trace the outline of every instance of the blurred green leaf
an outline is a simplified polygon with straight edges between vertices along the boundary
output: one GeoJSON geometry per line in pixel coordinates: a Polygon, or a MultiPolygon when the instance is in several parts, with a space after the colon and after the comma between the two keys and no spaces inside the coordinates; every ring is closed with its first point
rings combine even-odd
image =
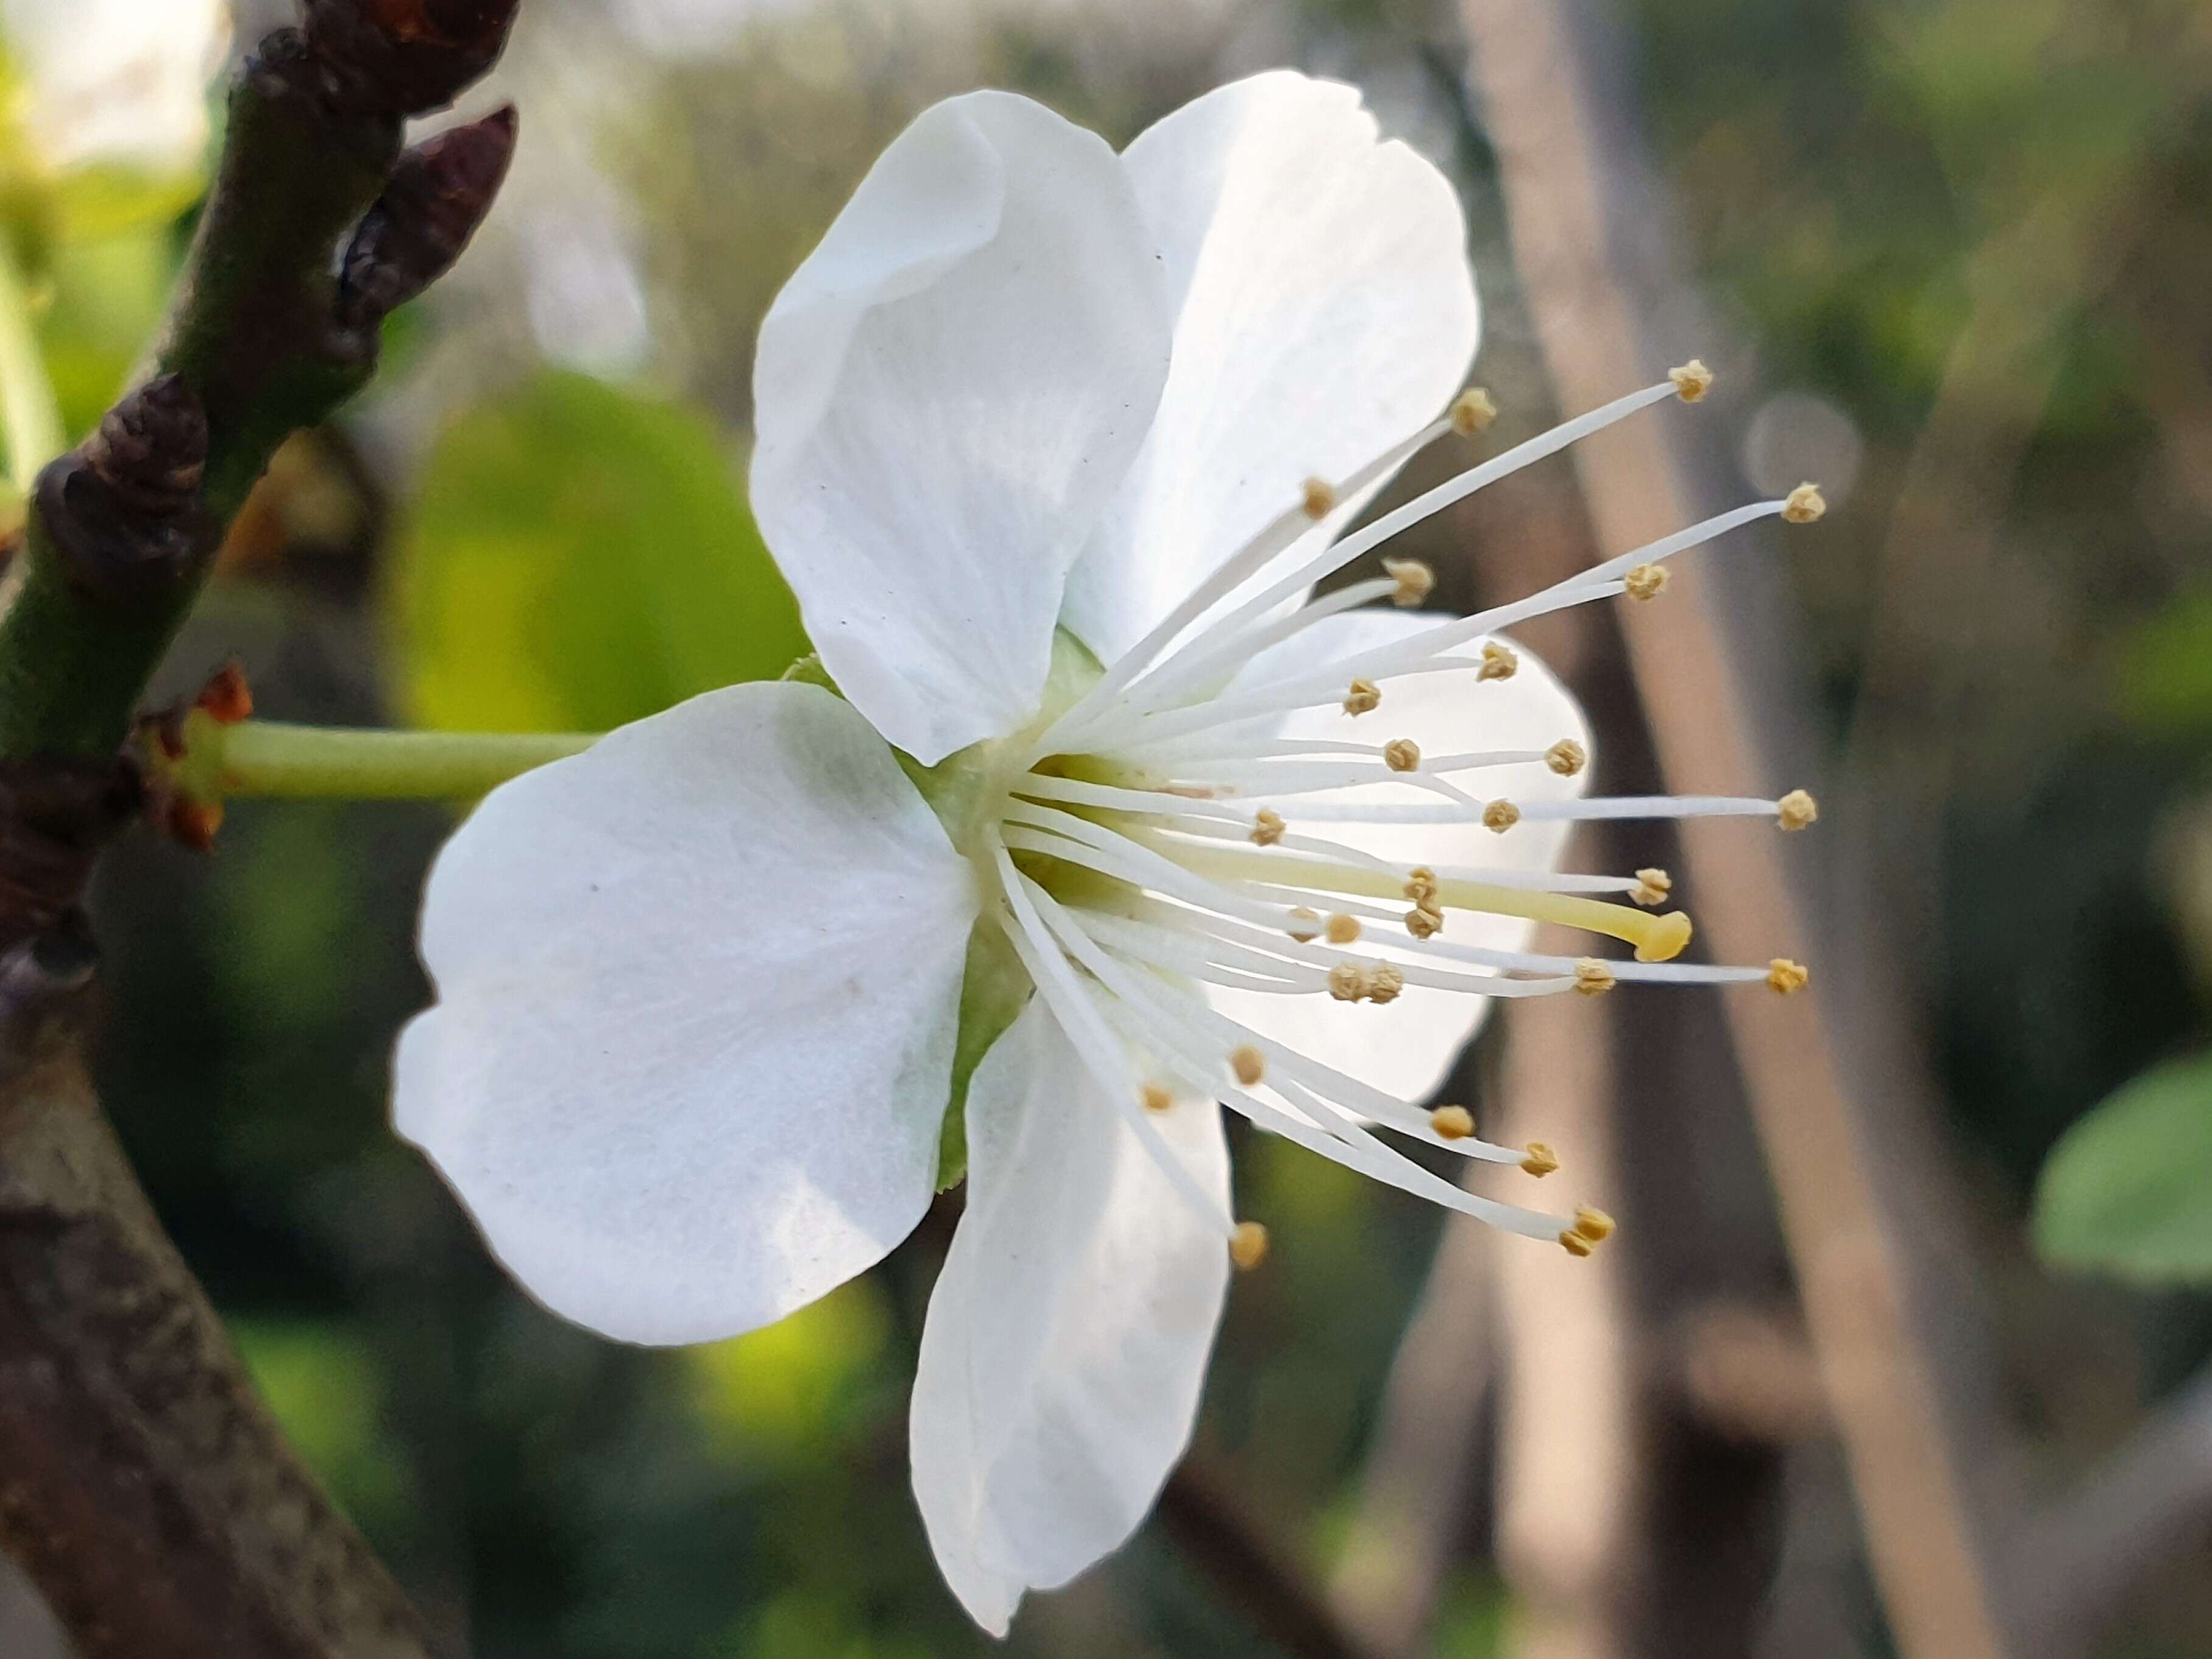
{"type": "Polygon", "coordinates": [[[796,605],[769,557],[739,493],[734,465],[716,428],[693,410],[576,374],[554,373],[461,416],[444,432],[424,477],[396,593],[402,672],[411,714],[427,725],[449,729],[603,730],[650,714],[699,693],[735,682],[775,678],[807,649],[796,605]]]}
{"type": "Polygon", "coordinates": [[[855,1389],[884,1352],[890,1334],[890,1315],[882,1289],[872,1279],[862,1277],[774,1324],[738,1338],[686,1351],[694,1407],[717,1450],[737,1462],[791,1459],[832,1438],[854,1402],[855,1389]]]}
{"type": "Polygon", "coordinates": [[[327,1321],[234,1321],[231,1328],[246,1366],[293,1445],[354,1519],[374,1530],[404,1514],[414,1496],[407,1460],[382,1423],[385,1383],[374,1355],[362,1338],[327,1321]]]}
{"type": "Polygon", "coordinates": [[[54,181],[53,206],[58,235],[67,241],[85,241],[172,224],[199,200],[207,181],[198,167],[156,173],[140,167],[100,162],[73,168],[54,181]]]}
{"type": "Polygon", "coordinates": [[[2122,709],[2132,721],[2146,727],[2167,731],[2212,726],[2212,587],[2185,595],[2139,629],[2126,647],[2122,660],[2118,690],[2122,709]]]}
{"type": "Polygon", "coordinates": [[[2152,1284],[2212,1282],[2212,1054],[2156,1067],[2126,1085],[2075,1126],[2058,1144],[2044,1167],[2035,1204],[2037,1249],[2049,1260],[2071,1267],[2106,1271],[2132,1280],[2152,1284]]]}

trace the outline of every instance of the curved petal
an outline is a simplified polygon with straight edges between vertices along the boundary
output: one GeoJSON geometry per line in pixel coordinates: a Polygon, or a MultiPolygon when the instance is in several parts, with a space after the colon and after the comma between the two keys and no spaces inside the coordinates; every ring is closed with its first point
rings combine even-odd
{"type": "Polygon", "coordinates": [[[1164,282],[1127,177],[1104,143],[1024,98],[979,92],[926,111],[886,152],[763,321],[757,352],[752,505],[830,673],[887,739],[929,765],[979,739],[1006,734],[1035,715],[1068,568],[1144,439],[1165,375],[1170,329],[1164,282]]]}
{"type": "MultiPolygon", "coordinates": [[[[985,1629],[1002,1636],[1024,1591],[1064,1584],[1130,1537],[1188,1444],[1231,1268],[1224,1239],[1182,1200],[1114,1108],[1098,1096],[1074,1049],[1036,1000],[978,1066],[969,1096],[969,1200],[927,1312],[912,1408],[914,1486],[942,1571],[965,1607],[985,1629]]],[[[1188,1101],[1155,1120],[1172,1150],[1206,1187],[1228,1193],[1228,1158],[1217,1107],[1188,1101]]]]}
{"type": "MultiPolygon", "coordinates": [[[[1461,386],[1478,341],[1479,317],[1462,210],[1452,187],[1435,167],[1400,142],[1382,143],[1356,88],[1280,70],[1224,87],[1170,115],[1135,140],[1123,158],[1165,262],[1177,312],[1171,370],[1147,446],[1070,580],[1066,623],[1106,662],[1119,657],[1216,567],[1298,500],[1306,479],[1344,480],[1430,422],[1461,386]]],[[[1362,504],[1349,499],[1314,536],[1332,537],[1362,504]]]]}
{"type": "MultiPolygon", "coordinates": [[[[1491,1000],[1436,988],[1409,987],[1389,1006],[1348,1005],[1318,997],[1287,997],[1213,988],[1210,996],[1219,1011],[1287,1047],[1410,1102],[1422,1103],[1437,1090],[1492,1006],[1491,1000]]],[[[1481,641],[1462,649],[1474,658],[1467,672],[1407,676],[1387,683],[1382,708],[1356,721],[1334,707],[1300,711],[1284,722],[1283,737],[1374,742],[1410,737],[1427,756],[1508,750],[1544,750],[1565,738],[1592,749],[1590,731],[1578,703],[1544,665],[1519,646],[1520,671],[1510,679],[1480,684],[1476,677],[1481,641]]],[[[1475,823],[1436,826],[1330,823],[1327,806],[1369,800],[1406,802],[1407,792],[1377,785],[1281,805],[1298,831],[1337,841],[1395,862],[1528,870],[1556,868],[1572,825],[1561,823],[1522,823],[1500,836],[1475,823]]],[[[1350,613],[1317,624],[1282,650],[1310,661],[1375,647],[1449,619],[1434,616],[1371,611],[1350,613]]],[[[1564,779],[1540,763],[1462,775],[1456,781],[1480,799],[1553,799],[1582,793],[1590,772],[1564,779]]],[[[1526,950],[1534,927],[1523,921],[1453,911],[1443,937],[1452,943],[1504,951],[1526,950]]],[[[1406,954],[1371,927],[1360,949],[1387,957],[1406,954]]],[[[1245,672],[1255,681],[1283,672],[1283,662],[1261,656],[1245,672]]]]}
{"type": "Polygon", "coordinates": [[[519,778],[488,799],[439,858],[427,891],[420,945],[441,1000],[405,1031],[395,1066],[395,1125],[435,1161],[510,1272],[554,1312],[621,1340],[673,1344],[726,1337],[775,1321],[866,1268],[908,1234],[931,1200],[965,951],[978,904],[972,872],[883,744],[855,711],[813,686],[753,684],[708,695],[613,734],[587,753],[519,778]]]}

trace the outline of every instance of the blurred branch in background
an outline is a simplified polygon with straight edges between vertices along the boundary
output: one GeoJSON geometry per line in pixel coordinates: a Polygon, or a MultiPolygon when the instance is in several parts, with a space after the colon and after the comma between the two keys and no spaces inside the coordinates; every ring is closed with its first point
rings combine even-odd
{"type": "MultiPolygon", "coordinates": [[[[149,684],[211,571],[226,529],[289,436],[325,418],[374,375],[385,320],[450,269],[495,198],[515,139],[512,110],[404,149],[405,118],[446,105],[497,58],[516,0],[465,0],[426,16],[421,1],[310,0],[301,28],[270,34],[233,79],[228,142],[150,379],[126,392],[89,440],[40,471],[0,612],[0,1537],[88,1659],[416,1659],[431,1646],[421,1621],[351,1522],[327,1498],[247,1376],[227,1330],[157,1218],[108,1122],[85,1060],[99,958],[81,904],[99,856],[137,817],[149,787],[123,746],[149,684]]],[[[58,416],[35,437],[12,422],[17,470],[50,459],[23,446],[61,438],[58,416]]]]}
{"type": "MultiPolygon", "coordinates": [[[[1766,1152],[1809,1326],[1851,1462],[1872,1556],[1901,1650],[1913,1659],[1998,1659],[2005,1651],[1967,1504],[1963,1457],[1940,1400],[1925,1310],[1905,1264],[1887,1167],[1869,1158],[1874,1129],[1836,1064],[1829,1036],[1838,1000],[1827,993],[1783,1005],[1728,1002],[1735,1049],[1766,1152]]],[[[1466,0],[1463,9],[1520,264],[1561,404],[1587,408],[1711,341],[1653,330],[1682,302],[1662,206],[1629,124],[1598,115],[1622,105],[1592,58],[1585,14],[1526,0],[1466,0]]],[[[1784,708],[1791,692],[1742,650],[1709,571],[1679,599],[1644,609],[1625,623],[1659,756],[1672,786],[1690,792],[1775,775],[1753,712],[1784,708]]],[[[1704,515],[1680,422],[1652,422],[1607,434],[1577,456],[1592,516],[1607,549],[1636,546],[1704,515]]],[[[1807,939],[1806,910],[1772,844],[1727,843],[1692,825],[1685,840],[1691,886],[1710,946],[1720,959],[1758,959],[1807,939]]],[[[1853,972],[1822,951],[1823,984],[1853,972]]]]}

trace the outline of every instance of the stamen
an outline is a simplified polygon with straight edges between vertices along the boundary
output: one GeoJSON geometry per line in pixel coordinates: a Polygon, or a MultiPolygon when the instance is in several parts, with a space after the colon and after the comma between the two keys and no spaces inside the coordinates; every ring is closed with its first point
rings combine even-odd
{"type": "Polygon", "coordinates": [[[1348,945],[1358,941],[1361,936],[1362,929],[1358,920],[1350,915],[1340,912],[1328,916],[1326,925],[1326,937],[1330,945],[1340,946],[1348,945]]]}
{"type": "Polygon", "coordinates": [[[1282,817],[1272,809],[1262,808],[1255,816],[1254,827],[1249,838],[1258,846],[1267,847],[1277,845],[1283,840],[1287,827],[1282,817]]]}
{"type": "MultiPolygon", "coordinates": [[[[1287,1076],[1271,1085],[1291,1109],[1287,1113],[1240,1089],[1223,1090],[1224,1103],[1259,1124],[1343,1165],[1461,1212],[1528,1237],[1555,1237],[1562,1223],[1539,1212],[1496,1202],[1456,1187],[1382,1146],[1341,1108],[1332,1106],[1287,1076]]],[[[1174,999],[1158,979],[1128,972],[1097,945],[1043,890],[1019,875],[1002,852],[995,859],[1002,880],[1024,886],[1023,927],[1042,921],[1073,958],[1099,982],[1098,1006],[1083,1010],[1095,1020],[1110,1017],[1122,1020],[1132,1040],[1148,1041],[1156,1030],[1188,1035],[1200,1023],[1215,1029],[1239,1029],[1199,1005],[1174,999]]],[[[1328,1069],[1307,1063],[1304,1066],[1381,1115],[1393,1115],[1401,1104],[1328,1069]]],[[[1468,1141],[1458,1144],[1476,1158],[1503,1153],[1504,1150],[1468,1141]]],[[[1285,1066],[1297,1063],[1296,1054],[1270,1044],[1285,1066]]],[[[1074,976],[1063,961],[1057,969],[1073,984],[1074,976]]]]}
{"type": "Polygon", "coordinates": [[[1622,580],[1625,591],[1633,599],[1645,603],[1656,599],[1663,592],[1671,579],[1671,572],[1663,565],[1647,562],[1635,566],[1626,572],[1622,580]]]}
{"type": "Polygon", "coordinates": [[[1267,1070],[1264,1057],[1257,1048],[1247,1043],[1234,1049],[1230,1055],[1231,1066],[1239,1083],[1247,1088],[1256,1086],[1265,1079],[1267,1070]]]}
{"type": "Polygon", "coordinates": [[[1475,1132],[1475,1121],[1471,1113],[1463,1106],[1446,1105],[1436,1109],[1431,1115],[1431,1126],[1437,1134],[1449,1142],[1472,1138],[1475,1132]]]}
{"type": "Polygon", "coordinates": [[[1454,429],[1462,437],[1473,437],[1486,430],[1497,418],[1498,410],[1487,389],[1477,386],[1463,392],[1450,407],[1449,418],[1454,429]]]}
{"type": "MultiPolygon", "coordinates": [[[[1104,677],[1046,731],[1034,753],[1033,759],[1066,748],[1063,739],[1078,732],[1118,696],[1169,646],[1194,623],[1310,532],[1313,525],[1302,503],[1278,517],[1203,580],[1136,645],[1109,666],[1104,677]]],[[[1382,453],[1346,481],[1339,495],[1353,497],[1388,478],[1403,462],[1451,428],[1448,420],[1438,420],[1382,453]]]]}
{"type": "Polygon", "coordinates": [[[1502,835],[1522,821],[1522,814],[1521,809],[1509,800],[1501,799],[1489,803],[1483,811],[1481,821],[1485,828],[1502,835]]]}
{"type": "MultiPolygon", "coordinates": [[[[1324,577],[1468,496],[1674,394],[1676,388],[1669,382],[1642,389],[1575,418],[1451,479],[1334,544],[1244,602],[1207,630],[1208,635],[1242,629],[1255,617],[1268,615],[1324,577]]],[[[1130,684],[1169,642],[1297,538],[1293,536],[1261,557],[1259,543],[1231,561],[1108,672],[1107,677],[1044,734],[1035,752],[1040,756],[1065,750],[1079,732],[1087,738],[1092,717],[1130,684]]],[[[1363,471],[1362,485],[1382,470],[1379,465],[1363,471]]],[[[1598,596],[1577,590],[1571,604],[1598,596]]],[[[1395,451],[1389,464],[1394,468],[1403,453],[1395,451]]],[[[1549,606],[1540,604],[1528,614],[1540,614],[1549,606]]]]}
{"type": "Polygon", "coordinates": [[[1309,519],[1318,521],[1327,517],[1338,506],[1339,499],[1335,487],[1327,480],[1318,477],[1308,478],[1303,487],[1302,508],[1309,519]]]}
{"type": "Polygon", "coordinates": [[[1528,1144],[1521,1166],[1525,1172],[1540,1179],[1557,1171],[1561,1166],[1554,1151],[1547,1143],[1533,1141],[1528,1144]]]}
{"type": "Polygon", "coordinates": [[[1418,744],[1411,739],[1401,738],[1390,742],[1384,746],[1383,756],[1386,765],[1395,773],[1413,773],[1421,766],[1421,751],[1418,744]]]}
{"type": "Polygon", "coordinates": [[[1120,1080],[1127,1068],[1121,1060],[1118,1045],[1088,1000],[1033,906],[1021,890],[1021,878],[1004,848],[993,853],[1003,893],[1012,914],[1000,913],[1000,927],[1064,1031],[1110,1100],[1129,1099],[1131,1108],[1125,1117],[1153,1160],[1195,1214],[1228,1236],[1234,1232],[1233,1224],[1171,1151],[1145,1113],[1136,1109],[1135,1091],[1121,1094],[1120,1080]]]}
{"type": "Polygon", "coordinates": [[[1442,931],[1445,920],[1440,912],[1423,908],[1417,908],[1405,914],[1404,921],[1408,933],[1418,940],[1427,941],[1442,931]]]}
{"type": "Polygon", "coordinates": [[[1484,683],[1510,679],[1517,673],[1519,664],[1518,655],[1509,647],[1496,642],[1488,642],[1482,647],[1478,680],[1484,683]]]}
{"type": "Polygon", "coordinates": [[[1583,745],[1572,739],[1563,739],[1547,751],[1544,757],[1547,764],[1553,772],[1559,776],[1571,778],[1579,775],[1587,765],[1588,755],[1583,745]]]}
{"type": "Polygon", "coordinates": [[[1341,1002],[1356,1003],[1363,1000],[1365,994],[1366,976],[1364,968],[1359,964],[1347,962],[1337,965],[1329,970],[1328,983],[1329,994],[1333,999],[1341,1002]]]}
{"type": "Polygon", "coordinates": [[[1808,481],[1790,493],[1783,514],[1784,518],[1791,524],[1802,525],[1816,522],[1826,514],[1826,504],[1819,487],[1808,481]]]}
{"type": "Polygon", "coordinates": [[[1784,995],[1793,994],[1805,988],[1809,981],[1809,972],[1804,966],[1789,959],[1775,958],[1771,965],[1766,981],[1774,991],[1784,995]]]}
{"type": "Polygon", "coordinates": [[[1299,944],[1307,944],[1320,937],[1322,920],[1319,914],[1304,906],[1291,909],[1290,915],[1293,927],[1288,931],[1288,937],[1299,944]]]}
{"type": "Polygon", "coordinates": [[[1356,717],[1371,712],[1380,705],[1382,696],[1380,690],[1372,680],[1361,678],[1352,681],[1342,705],[1345,714],[1356,717]]]}
{"type": "Polygon", "coordinates": [[[1671,897],[1674,884],[1670,874],[1662,868],[1650,867],[1636,872],[1636,884],[1632,893],[1632,902],[1647,908],[1656,908],[1671,897]]]}
{"type": "Polygon", "coordinates": [[[1393,604],[1401,608],[1417,608],[1430,597],[1437,584],[1434,569],[1425,562],[1408,558],[1384,558],[1382,562],[1383,570],[1397,585],[1391,597],[1393,604]]]}
{"type": "Polygon", "coordinates": [[[1562,1231],[1558,1237],[1558,1242],[1570,1255],[1585,1260],[1594,1253],[1595,1244],[1578,1232],[1570,1230],[1562,1231]]]}
{"type": "Polygon", "coordinates": [[[1698,403],[1707,395],[1717,380],[1714,374],[1701,360],[1693,358],[1685,364],[1668,371],[1668,377],[1683,402],[1692,404],[1698,403]]]}
{"type": "Polygon", "coordinates": [[[1817,821],[1819,815],[1817,803],[1808,793],[1801,789],[1791,792],[1775,804],[1780,829],[1786,832],[1802,831],[1817,821]]]}
{"type": "Polygon", "coordinates": [[[1232,1236],[1230,1247],[1232,1261],[1239,1271],[1247,1273],[1255,1270],[1264,1263],[1270,1253],[1271,1239],[1268,1230],[1261,1224],[1249,1220],[1238,1224],[1232,1236]]]}
{"type": "Polygon", "coordinates": [[[1425,866],[1417,866],[1408,872],[1402,891],[1406,898],[1424,908],[1432,906],[1438,891],[1437,872],[1425,866]]]}
{"type": "Polygon", "coordinates": [[[1576,991],[1582,995],[1594,997],[1613,990],[1618,983],[1616,975],[1606,963],[1598,958],[1582,958],[1575,963],[1576,991]]]}
{"type": "Polygon", "coordinates": [[[1141,1091],[1142,1103],[1147,1111],[1156,1114],[1164,1113],[1170,1110],[1174,1103],[1173,1096],[1168,1089],[1158,1083],[1146,1083],[1141,1091]]]}
{"type": "Polygon", "coordinates": [[[1370,968],[1366,975],[1365,994],[1368,1000],[1379,1006],[1395,1002],[1402,993],[1406,983],[1405,974],[1389,963],[1378,963],[1370,968]]]}

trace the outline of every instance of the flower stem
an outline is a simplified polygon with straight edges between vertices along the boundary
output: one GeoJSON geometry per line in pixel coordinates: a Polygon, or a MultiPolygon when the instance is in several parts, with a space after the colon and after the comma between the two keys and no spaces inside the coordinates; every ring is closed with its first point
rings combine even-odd
{"type": "Polygon", "coordinates": [[[595,735],[471,733],[335,729],[251,721],[195,732],[190,769],[211,781],[216,799],[472,799],[530,770],[582,752],[599,740],[595,735]]]}
{"type": "Polygon", "coordinates": [[[61,414],[36,336],[27,286],[13,251],[0,238],[0,439],[4,439],[9,483],[18,499],[27,495],[39,471],[64,450],[66,441],[61,414]]]}

